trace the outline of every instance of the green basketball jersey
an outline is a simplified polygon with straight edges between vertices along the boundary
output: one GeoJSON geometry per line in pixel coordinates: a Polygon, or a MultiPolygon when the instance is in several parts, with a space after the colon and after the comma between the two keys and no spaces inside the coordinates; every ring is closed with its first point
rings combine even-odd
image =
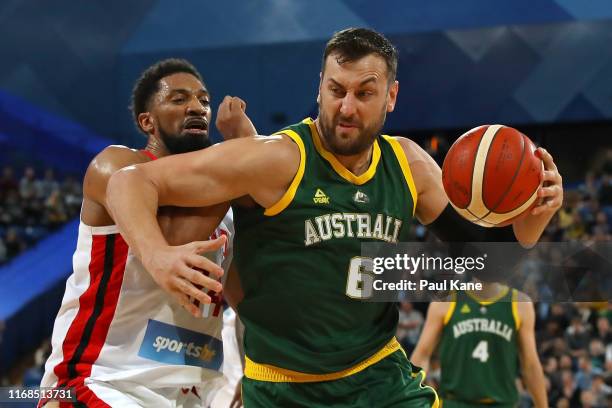
{"type": "Polygon", "coordinates": [[[518,393],[516,388],[515,379],[519,373],[518,356],[517,333],[520,322],[518,316],[516,299],[517,291],[505,288],[496,301],[482,301],[463,291],[459,291],[454,294],[455,298],[447,314],[440,344],[441,376],[439,391],[443,401],[447,399],[476,404],[490,403],[513,406],[518,402],[518,393]]]}
{"type": "Polygon", "coordinates": [[[239,307],[239,315],[245,325],[245,349],[247,357],[252,361],[302,373],[321,374],[338,372],[353,366],[377,352],[394,337],[398,319],[397,304],[368,302],[361,299],[361,243],[378,241],[397,242],[407,239],[416,203],[416,193],[406,158],[398,142],[389,137],[379,136],[375,142],[370,166],[364,174],[356,176],[343,167],[332,154],[323,148],[313,120],[307,119],[278,132],[290,136],[300,149],[301,164],[291,185],[279,202],[267,209],[235,208],[236,237],[234,258],[239,272],[244,298],[239,307]]]}

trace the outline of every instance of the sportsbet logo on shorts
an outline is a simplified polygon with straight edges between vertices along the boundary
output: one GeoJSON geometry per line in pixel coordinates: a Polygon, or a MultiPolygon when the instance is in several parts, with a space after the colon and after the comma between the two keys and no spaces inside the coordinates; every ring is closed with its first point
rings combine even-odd
{"type": "Polygon", "coordinates": [[[223,348],[220,340],[211,336],[150,319],[138,355],[145,358],[168,364],[197,366],[213,370],[219,370],[223,359],[223,348]]]}

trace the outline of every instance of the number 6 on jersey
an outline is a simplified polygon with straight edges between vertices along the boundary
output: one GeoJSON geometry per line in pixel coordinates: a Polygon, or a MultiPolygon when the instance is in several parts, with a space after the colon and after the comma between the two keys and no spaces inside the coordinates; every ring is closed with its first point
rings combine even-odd
{"type": "Polygon", "coordinates": [[[373,261],[371,258],[363,257],[353,257],[350,262],[349,267],[347,281],[346,292],[345,292],[348,297],[358,299],[368,299],[372,297],[372,289],[374,277],[373,268],[373,261]]]}

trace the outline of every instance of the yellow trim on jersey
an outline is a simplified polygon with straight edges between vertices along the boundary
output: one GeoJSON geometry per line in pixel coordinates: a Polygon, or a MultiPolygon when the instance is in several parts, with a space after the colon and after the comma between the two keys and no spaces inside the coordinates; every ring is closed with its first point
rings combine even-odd
{"type": "Polygon", "coordinates": [[[247,356],[245,356],[245,367],[244,374],[247,378],[255,380],[271,382],[285,382],[302,383],[326,381],[335,380],[347,377],[357,373],[378,362],[401,348],[400,344],[394,336],[389,342],[373,355],[359,363],[342,371],[324,374],[310,374],[286,369],[266,364],[260,364],[253,361],[247,356]]]}
{"type": "Polygon", "coordinates": [[[515,325],[517,330],[519,329],[521,324],[521,320],[518,309],[518,292],[516,289],[512,289],[512,313],[515,321],[515,325]]]}
{"type": "Polygon", "coordinates": [[[490,299],[481,299],[476,295],[468,291],[465,291],[466,294],[474,300],[480,304],[485,306],[490,305],[496,302],[500,299],[502,298],[508,293],[509,289],[506,285],[501,292],[501,293],[494,297],[490,299]]]}
{"type": "Polygon", "coordinates": [[[386,135],[382,135],[383,138],[388,141],[392,148],[396,156],[402,170],[404,176],[409,188],[410,192],[412,196],[413,204],[413,215],[415,214],[418,196],[415,184],[406,155],[400,143],[394,138],[386,135]]]}
{"type": "Polygon", "coordinates": [[[318,130],[312,119],[308,118],[302,122],[308,124],[311,130],[313,142],[317,151],[324,159],[328,161],[337,174],[346,180],[356,185],[363,185],[374,177],[379,160],[381,156],[381,151],[377,140],[374,142],[371,162],[366,172],[358,176],[357,176],[340,163],[338,159],[330,152],[323,147],[318,130]]]}
{"type": "Polygon", "coordinates": [[[444,318],[443,323],[445,325],[449,322],[452,317],[453,314],[456,307],[456,298],[457,294],[454,290],[451,295],[451,303],[448,310],[447,311],[444,318]]]}
{"type": "Polygon", "coordinates": [[[286,135],[292,139],[297,145],[300,151],[300,163],[297,171],[289,187],[280,200],[271,206],[265,209],[264,215],[269,216],[273,216],[278,214],[281,212],[291,203],[295,196],[298,187],[304,175],[306,157],[304,144],[300,136],[294,130],[284,130],[275,134],[276,135],[286,135]]]}
{"type": "Polygon", "coordinates": [[[420,378],[419,384],[420,388],[428,388],[432,390],[435,396],[435,400],[433,404],[432,403],[432,408],[439,408],[443,405],[441,405],[441,400],[440,400],[436,391],[433,387],[426,385],[422,385],[425,381],[427,375],[425,370],[420,370],[419,372],[415,373],[411,373],[411,378],[415,378],[421,374],[423,374],[421,380],[420,378]]]}

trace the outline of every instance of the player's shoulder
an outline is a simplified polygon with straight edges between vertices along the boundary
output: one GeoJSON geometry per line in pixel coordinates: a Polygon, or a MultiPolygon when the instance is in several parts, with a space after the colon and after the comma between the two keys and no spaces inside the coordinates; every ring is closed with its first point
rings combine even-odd
{"type": "Polygon", "coordinates": [[[533,302],[530,296],[523,292],[517,289],[512,289],[513,291],[512,295],[514,301],[528,303],[533,303],[533,302]]]}
{"type": "Polygon", "coordinates": [[[456,299],[454,296],[448,298],[443,301],[434,301],[430,303],[429,308],[427,314],[428,318],[435,319],[442,321],[447,320],[448,314],[455,306],[456,299]]]}
{"type": "Polygon", "coordinates": [[[85,175],[85,182],[89,179],[97,180],[101,177],[104,178],[108,178],[116,171],[127,166],[140,163],[147,161],[147,157],[138,150],[120,145],[109,145],[93,158],[89,165],[85,175]]]}
{"type": "Polygon", "coordinates": [[[109,145],[93,158],[90,164],[90,168],[96,169],[100,171],[113,173],[115,171],[129,165],[141,163],[146,161],[146,157],[138,150],[121,145],[109,145]]]}
{"type": "Polygon", "coordinates": [[[266,154],[273,158],[275,162],[280,163],[286,162],[291,163],[295,162],[297,157],[299,159],[299,154],[303,152],[304,147],[301,138],[297,138],[289,132],[280,131],[274,134],[266,136],[259,135],[252,138],[253,142],[254,143],[259,146],[260,154],[266,154]]]}
{"type": "Polygon", "coordinates": [[[419,144],[412,140],[406,137],[398,136],[388,136],[389,139],[397,141],[402,148],[405,154],[409,164],[419,161],[428,161],[429,155],[419,144]]]}
{"type": "Polygon", "coordinates": [[[518,290],[514,289],[513,298],[513,302],[515,302],[516,307],[516,311],[519,315],[514,318],[518,318],[520,322],[526,321],[533,322],[535,318],[535,314],[534,305],[532,300],[529,295],[525,293],[518,290]]]}

